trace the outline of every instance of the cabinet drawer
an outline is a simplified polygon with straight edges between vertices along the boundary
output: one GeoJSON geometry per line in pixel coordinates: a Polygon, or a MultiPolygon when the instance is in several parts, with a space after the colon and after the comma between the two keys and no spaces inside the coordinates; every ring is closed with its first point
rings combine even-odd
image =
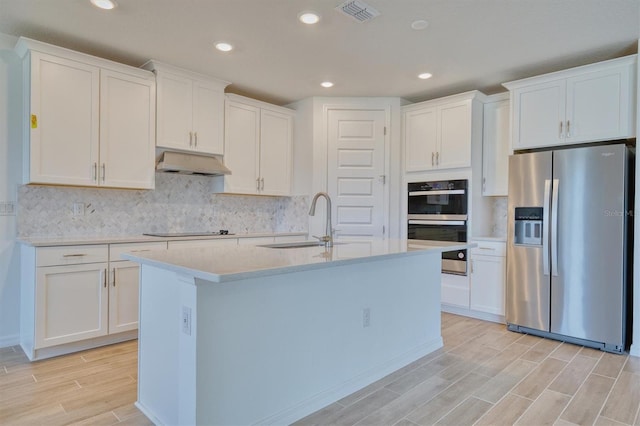
{"type": "Polygon", "coordinates": [[[473,240],[471,241],[479,246],[470,249],[471,255],[498,256],[502,257],[506,256],[506,242],[491,241],[473,240]]]}
{"type": "Polygon", "coordinates": [[[167,243],[163,241],[161,242],[130,243],[110,244],[109,249],[109,259],[111,262],[116,261],[122,261],[126,259],[121,258],[121,254],[125,253],[129,253],[144,252],[154,250],[165,250],[167,247],[167,243]]]}
{"type": "Polygon", "coordinates": [[[82,264],[104,262],[108,262],[108,245],[103,244],[99,245],[62,246],[46,247],[38,247],[36,253],[36,264],[38,267],[45,266],[50,266],[76,264],[82,264]]]}

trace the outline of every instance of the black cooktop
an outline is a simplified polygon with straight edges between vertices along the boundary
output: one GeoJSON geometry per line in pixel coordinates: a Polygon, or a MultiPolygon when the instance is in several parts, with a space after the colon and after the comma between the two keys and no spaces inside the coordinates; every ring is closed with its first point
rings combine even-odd
{"type": "Polygon", "coordinates": [[[222,230],[218,231],[212,231],[190,232],[166,233],[159,232],[155,233],[144,233],[142,234],[148,236],[163,237],[179,237],[202,236],[208,236],[231,235],[235,235],[226,230],[222,230]]]}

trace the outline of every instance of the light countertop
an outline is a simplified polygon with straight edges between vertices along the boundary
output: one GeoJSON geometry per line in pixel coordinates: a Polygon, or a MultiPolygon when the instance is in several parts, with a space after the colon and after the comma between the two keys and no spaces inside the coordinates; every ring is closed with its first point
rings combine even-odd
{"type": "Polygon", "coordinates": [[[199,236],[160,237],[141,235],[128,235],[72,237],[47,237],[19,238],[18,241],[23,244],[35,247],[61,246],[74,245],[109,244],[147,242],[175,241],[194,240],[226,239],[249,238],[272,237],[281,237],[298,236],[302,239],[306,238],[307,233],[258,233],[254,234],[215,235],[199,236]]]}
{"type": "Polygon", "coordinates": [[[362,242],[336,242],[333,248],[327,249],[323,246],[296,248],[270,248],[258,246],[220,247],[196,249],[180,249],[122,254],[123,258],[212,282],[224,282],[256,277],[272,275],[381,260],[385,258],[419,255],[426,251],[436,253],[473,247],[473,243],[452,243],[437,241],[413,240],[377,240],[362,242]]]}

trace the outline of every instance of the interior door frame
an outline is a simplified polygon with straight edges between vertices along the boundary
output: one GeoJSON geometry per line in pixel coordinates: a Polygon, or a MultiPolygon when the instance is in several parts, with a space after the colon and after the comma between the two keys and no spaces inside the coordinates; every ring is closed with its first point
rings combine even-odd
{"type": "MultiPolygon", "coordinates": [[[[329,137],[328,133],[329,121],[329,112],[334,110],[351,111],[384,111],[385,115],[385,121],[384,125],[386,129],[384,137],[384,173],[386,180],[383,190],[383,217],[382,221],[385,228],[384,238],[388,240],[390,233],[390,191],[392,179],[390,175],[391,163],[390,141],[391,131],[391,112],[392,106],[388,100],[378,101],[372,100],[368,102],[354,102],[335,104],[324,103],[322,113],[322,132],[321,139],[323,143],[323,147],[322,152],[314,151],[314,157],[318,159],[317,164],[323,164],[322,177],[323,175],[322,186],[324,191],[328,191],[329,184],[328,179],[329,137]]],[[[324,232],[324,227],[318,227],[318,220],[314,220],[310,217],[310,233],[313,235],[321,235],[316,232],[324,232]]],[[[322,225],[326,220],[323,212],[322,216],[316,214],[316,217],[322,217],[322,225]]]]}

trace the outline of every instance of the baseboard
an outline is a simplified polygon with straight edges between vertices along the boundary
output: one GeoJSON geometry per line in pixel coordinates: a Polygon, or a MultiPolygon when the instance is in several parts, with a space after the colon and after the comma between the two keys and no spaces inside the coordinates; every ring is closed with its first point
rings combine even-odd
{"type": "Polygon", "coordinates": [[[4,348],[19,345],[20,343],[20,338],[19,334],[14,334],[16,335],[12,335],[0,336],[0,348],[4,348]]]}
{"type": "Polygon", "coordinates": [[[81,351],[98,347],[136,339],[138,338],[138,330],[136,329],[112,335],[103,336],[96,338],[78,341],[60,345],[37,349],[30,353],[24,348],[26,354],[30,361],[35,361],[67,354],[81,351]]]}
{"type": "Polygon", "coordinates": [[[502,315],[500,315],[489,313],[448,305],[443,303],[441,306],[441,311],[458,315],[465,316],[487,321],[503,324],[506,324],[505,317],[502,315]]]}
{"type": "Polygon", "coordinates": [[[335,387],[322,392],[308,399],[268,417],[261,420],[256,423],[262,425],[275,425],[290,424],[318,410],[355,392],[430,353],[442,347],[443,343],[442,337],[440,336],[400,356],[375,367],[335,387]]]}

